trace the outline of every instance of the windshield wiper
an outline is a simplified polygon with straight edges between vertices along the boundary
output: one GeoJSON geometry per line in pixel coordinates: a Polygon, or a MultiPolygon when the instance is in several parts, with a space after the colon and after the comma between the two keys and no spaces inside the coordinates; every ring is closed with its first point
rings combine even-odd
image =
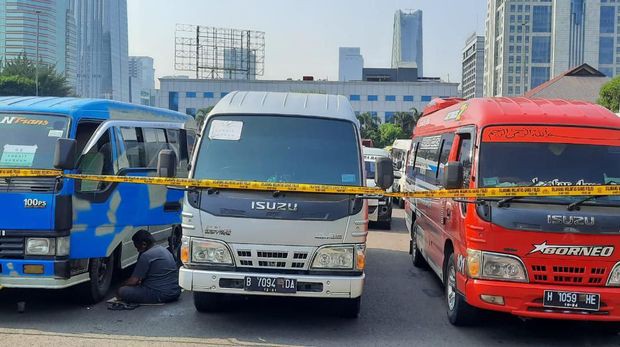
{"type": "MultiPolygon", "coordinates": [[[[590,196],[584,197],[583,199],[579,200],[568,205],[567,209],[569,210],[567,211],[579,210],[579,206],[586,202],[593,200],[600,197],[607,197],[607,195],[592,195],[590,196]]],[[[604,185],[615,185],[619,183],[617,182],[612,180],[605,183],[604,185]]]]}
{"type": "MultiPolygon", "coordinates": [[[[510,196],[512,197],[507,197],[500,200],[499,200],[497,205],[500,209],[501,208],[505,206],[509,206],[509,204],[508,203],[514,200],[519,199],[525,197],[523,196],[510,196]]],[[[524,187],[532,187],[541,182],[536,181],[538,182],[534,182],[524,187]]],[[[540,185],[542,186],[546,185],[544,184],[540,185]]]]}

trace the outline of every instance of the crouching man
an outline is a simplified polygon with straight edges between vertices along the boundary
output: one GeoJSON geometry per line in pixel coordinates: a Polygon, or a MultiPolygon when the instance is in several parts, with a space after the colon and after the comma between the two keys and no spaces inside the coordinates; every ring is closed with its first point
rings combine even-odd
{"type": "Polygon", "coordinates": [[[117,297],[121,300],[127,303],[138,304],[152,304],[172,302],[177,300],[181,293],[181,289],[178,283],[178,268],[172,255],[168,250],[161,246],[155,245],[153,236],[147,230],[139,230],[132,238],[134,245],[139,253],[138,260],[132,275],[117,292],[117,297]]]}

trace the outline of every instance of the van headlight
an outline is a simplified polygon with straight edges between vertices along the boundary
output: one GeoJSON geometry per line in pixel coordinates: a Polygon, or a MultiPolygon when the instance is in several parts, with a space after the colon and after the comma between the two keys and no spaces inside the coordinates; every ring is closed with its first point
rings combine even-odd
{"type": "Polygon", "coordinates": [[[351,244],[350,246],[326,246],[319,249],[315,256],[312,264],[312,268],[319,269],[353,269],[354,261],[354,248],[351,244]]]}
{"type": "Polygon", "coordinates": [[[467,266],[469,276],[473,278],[521,282],[528,282],[527,272],[521,260],[517,257],[510,255],[474,250],[468,249],[467,266]]]}
{"type": "Polygon", "coordinates": [[[55,239],[51,238],[28,238],[26,241],[26,255],[51,256],[55,254],[56,250],[56,246],[55,239]]]}
{"type": "Polygon", "coordinates": [[[207,263],[223,265],[233,265],[233,262],[231,254],[227,246],[223,243],[211,240],[206,240],[192,239],[191,248],[192,262],[201,263],[207,263]]]}
{"type": "Polygon", "coordinates": [[[610,274],[607,282],[607,286],[620,286],[620,263],[617,263],[610,274]]]}

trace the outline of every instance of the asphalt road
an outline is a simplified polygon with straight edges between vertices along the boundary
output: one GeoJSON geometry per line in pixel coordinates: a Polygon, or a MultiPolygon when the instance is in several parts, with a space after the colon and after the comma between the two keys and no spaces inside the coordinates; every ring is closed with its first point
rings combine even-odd
{"type": "Polygon", "coordinates": [[[328,306],[318,300],[257,298],[237,302],[230,312],[218,314],[199,314],[194,310],[191,295],[185,292],[179,302],[162,306],[141,307],[133,311],[109,311],[104,304],[85,306],[76,303],[70,291],[26,291],[6,290],[0,291],[0,340],[10,344],[27,345],[50,344],[67,346],[88,344],[159,345],[177,342],[186,345],[243,345],[390,346],[480,346],[491,345],[514,346],[620,346],[620,332],[613,326],[590,323],[551,321],[523,321],[510,316],[492,313],[484,313],[480,326],[455,329],[446,320],[441,283],[432,272],[413,268],[407,251],[408,238],[400,210],[394,210],[395,219],[392,230],[372,230],[369,241],[367,279],[361,315],[357,320],[347,320],[331,314],[328,306]],[[16,312],[16,302],[26,299],[26,313],[16,312]]]}

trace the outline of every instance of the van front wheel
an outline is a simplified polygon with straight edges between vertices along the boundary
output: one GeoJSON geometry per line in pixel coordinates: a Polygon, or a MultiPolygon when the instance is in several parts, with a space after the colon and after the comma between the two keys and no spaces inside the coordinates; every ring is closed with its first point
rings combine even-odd
{"type": "Polygon", "coordinates": [[[216,293],[193,292],[194,305],[197,311],[203,313],[209,313],[220,312],[224,310],[225,304],[225,295],[216,293]]]}
{"type": "Polygon", "coordinates": [[[455,260],[454,253],[450,254],[444,275],[445,294],[447,306],[447,315],[450,323],[456,326],[465,326],[474,324],[477,319],[477,309],[468,304],[463,295],[459,291],[457,285],[455,260]]]}
{"type": "Polygon", "coordinates": [[[90,280],[89,281],[78,286],[77,288],[80,300],[88,304],[94,304],[99,302],[105,298],[110,288],[113,276],[115,261],[115,253],[112,253],[109,257],[90,259],[88,268],[90,280]]]}
{"type": "Polygon", "coordinates": [[[337,309],[337,313],[340,317],[353,319],[358,318],[361,308],[361,297],[351,299],[336,299],[338,304],[333,306],[337,309]]]}

